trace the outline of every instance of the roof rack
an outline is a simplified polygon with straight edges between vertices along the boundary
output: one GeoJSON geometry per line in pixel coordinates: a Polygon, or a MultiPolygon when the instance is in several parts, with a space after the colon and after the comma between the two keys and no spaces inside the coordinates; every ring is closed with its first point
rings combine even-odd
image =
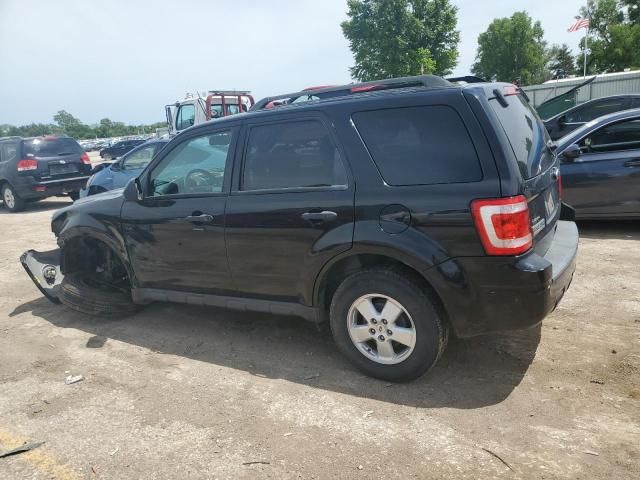
{"type": "Polygon", "coordinates": [[[415,87],[438,87],[451,86],[450,82],[440,77],[431,75],[405,77],[336,86],[321,88],[306,89],[301,91],[264,98],[256,103],[250,110],[257,110],[290,104],[298,98],[305,96],[313,96],[321,99],[348,96],[348,95],[373,91],[415,87]]]}
{"type": "Polygon", "coordinates": [[[484,79],[476,76],[462,76],[458,77],[454,77],[446,78],[446,80],[452,83],[458,83],[462,82],[467,83],[484,83],[488,82],[484,79]]]}
{"type": "Polygon", "coordinates": [[[209,95],[220,96],[237,96],[241,95],[243,96],[250,95],[252,91],[242,90],[210,90],[206,93],[209,95]]]}

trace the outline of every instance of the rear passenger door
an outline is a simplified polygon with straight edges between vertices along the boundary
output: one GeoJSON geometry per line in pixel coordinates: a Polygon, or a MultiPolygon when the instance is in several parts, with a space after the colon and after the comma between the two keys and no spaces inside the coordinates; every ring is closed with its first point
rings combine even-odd
{"type": "Polygon", "coordinates": [[[324,117],[316,114],[302,117],[283,116],[275,122],[249,121],[244,130],[244,145],[240,165],[234,171],[233,189],[227,203],[226,214],[226,243],[231,272],[237,290],[243,295],[286,301],[309,302],[304,297],[305,288],[328,259],[350,248],[352,243],[354,216],[354,185],[348,174],[344,154],[324,117]]]}
{"type": "Polygon", "coordinates": [[[578,216],[592,216],[627,215],[640,213],[640,131],[640,117],[610,124],[596,130],[578,142],[583,154],[572,164],[565,164],[562,171],[567,170],[568,175],[563,175],[565,197],[566,201],[577,209],[578,216]]]}

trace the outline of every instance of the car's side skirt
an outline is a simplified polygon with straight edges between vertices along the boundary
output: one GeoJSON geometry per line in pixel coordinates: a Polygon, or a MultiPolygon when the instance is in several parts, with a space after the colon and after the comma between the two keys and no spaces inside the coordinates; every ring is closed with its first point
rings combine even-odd
{"type": "Polygon", "coordinates": [[[133,288],[132,293],[132,298],[135,303],[143,304],[155,301],[182,303],[194,305],[202,305],[226,308],[234,310],[261,312],[283,315],[296,316],[315,323],[321,322],[322,318],[319,308],[302,305],[297,303],[248,298],[214,295],[148,288],[133,288]]]}

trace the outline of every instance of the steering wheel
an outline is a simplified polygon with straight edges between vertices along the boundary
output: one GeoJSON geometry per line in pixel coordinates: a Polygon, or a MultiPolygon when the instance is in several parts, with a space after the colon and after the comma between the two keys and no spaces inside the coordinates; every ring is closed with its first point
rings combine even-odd
{"type": "Polygon", "coordinates": [[[215,175],[208,171],[203,169],[194,169],[189,172],[186,176],[184,182],[186,192],[187,191],[205,191],[204,188],[210,188],[215,185],[216,177],[215,175]]]}

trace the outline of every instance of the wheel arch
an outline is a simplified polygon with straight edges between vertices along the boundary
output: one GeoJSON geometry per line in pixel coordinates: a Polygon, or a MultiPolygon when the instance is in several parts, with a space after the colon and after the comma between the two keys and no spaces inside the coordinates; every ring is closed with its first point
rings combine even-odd
{"type": "Polygon", "coordinates": [[[314,305],[320,307],[321,311],[326,312],[333,296],[342,281],[355,272],[368,267],[385,267],[399,271],[411,279],[423,289],[433,303],[443,321],[450,323],[448,313],[442,298],[421,271],[417,265],[412,265],[403,260],[385,253],[369,251],[370,252],[361,251],[357,252],[350,252],[335,259],[327,265],[323,269],[318,275],[315,282],[313,296],[314,305]]]}
{"type": "Polygon", "coordinates": [[[61,269],[64,274],[67,274],[77,270],[78,264],[92,260],[93,248],[107,248],[115,255],[126,271],[131,287],[135,287],[135,277],[129,261],[126,249],[123,244],[112,236],[102,231],[91,229],[84,227],[65,230],[63,235],[60,235],[59,240],[61,251],[61,269]]]}

